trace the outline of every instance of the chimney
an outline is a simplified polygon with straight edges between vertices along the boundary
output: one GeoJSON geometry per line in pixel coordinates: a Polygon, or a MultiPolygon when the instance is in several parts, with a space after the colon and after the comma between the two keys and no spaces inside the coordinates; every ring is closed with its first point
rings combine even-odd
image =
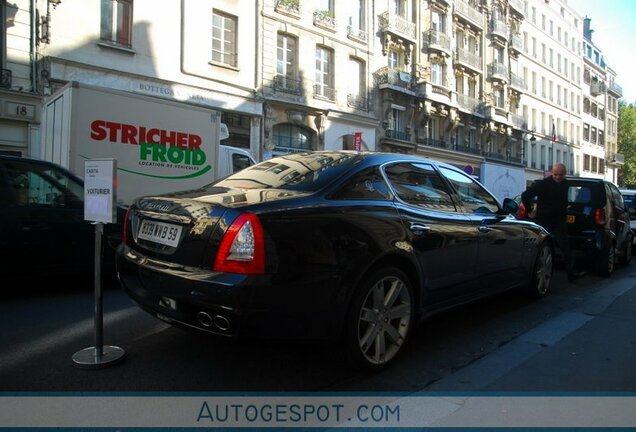
{"type": "Polygon", "coordinates": [[[583,34],[584,38],[590,41],[591,43],[592,39],[592,34],[594,30],[591,29],[591,18],[590,18],[586,16],[584,19],[584,23],[583,34]]]}

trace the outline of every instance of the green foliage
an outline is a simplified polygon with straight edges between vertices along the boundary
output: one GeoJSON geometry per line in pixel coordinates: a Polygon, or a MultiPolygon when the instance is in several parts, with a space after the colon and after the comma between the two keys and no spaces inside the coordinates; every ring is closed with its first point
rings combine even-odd
{"type": "Polygon", "coordinates": [[[619,173],[619,184],[623,187],[636,188],[636,104],[628,104],[621,100],[619,104],[618,139],[618,149],[619,153],[623,154],[625,159],[625,164],[621,169],[619,173]]]}

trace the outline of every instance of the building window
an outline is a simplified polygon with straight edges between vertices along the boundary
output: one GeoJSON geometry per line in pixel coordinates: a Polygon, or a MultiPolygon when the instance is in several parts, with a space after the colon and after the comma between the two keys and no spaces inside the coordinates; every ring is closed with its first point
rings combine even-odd
{"type": "Polygon", "coordinates": [[[349,18],[349,25],[353,31],[363,31],[366,29],[365,22],[365,12],[366,8],[365,4],[365,0],[356,0],[351,2],[351,14],[349,18]]]}
{"type": "Polygon", "coordinates": [[[440,85],[444,86],[444,65],[443,65],[439,63],[431,63],[430,67],[431,73],[431,82],[434,84],[440,85]]]}
{"type": "Polygon", "coordinates": [[[212,35],[212,62],[221,64],[233,67],[237,67],[237,17],[226,14],[217,10],[213,10],[212,35]]]}
{"type": "Polygon", "coordinates": [[[367,109],[366,96],[365,98],[366,86],[366,80],[365,63],[359,59],[351,57],[349,61],[348,86],[348,105],[352,107],[363,109],[367,109]]]}
{"type": "Polygon", "coordinates": [[[330,100],[335,100],[335,95],[333,91],[333,77],[334,73],[333,68],[333,51],[324,47],[318,46],[316,49],[316,56],[315,63],[316,67],[315,72],[315,87],[314,91],[315,95],[326,98],[330,100]]]}
{"type": "Polygon", "coordinates": [[[309,150],[313,150],[313,131],[291,124],[278,124],[273,127],[273,139],[275,146],[275,151],[282,152],[297,152],[309,150]]]}
{"type": "Polygon", "coordinates": [[[587,124],[583,124],[583,140],[584,140],[589,142],[590,136],[589,125],[587,124]]]}
{"type": "Polygon", "coordinates": [[[297,42],[296,38],[282,33],[278,33],[277,38],[277,58],[276,63],[277,85],[279,85],[285,89],[294,89],[299,86],[296,79],[297,75],[297,42]]]}
{"type": "Polygon", "coordinates": [[[132,32],[133,10],[133,0],[101,0],[101,25],[100,40],[108,43],[117,45],[128,48],[132,47],[132,42],[131,38],[132,32]]]}
{"type": "Polygon", "coordinates": [[[505,95],[503,87],[495,90],[495,99],[496,107],[501,108],[505,108],[505,95]]]}

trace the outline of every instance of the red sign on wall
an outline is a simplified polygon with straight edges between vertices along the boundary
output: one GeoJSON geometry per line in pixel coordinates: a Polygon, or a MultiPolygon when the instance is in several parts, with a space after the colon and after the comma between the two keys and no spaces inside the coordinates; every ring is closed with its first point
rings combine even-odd
{"type": "Polygon", "coordinates": [[[362,132],[355,132],[354,135],[354,149],[355,151],[359,151],[361,150],[362,142],[362,132]]]}

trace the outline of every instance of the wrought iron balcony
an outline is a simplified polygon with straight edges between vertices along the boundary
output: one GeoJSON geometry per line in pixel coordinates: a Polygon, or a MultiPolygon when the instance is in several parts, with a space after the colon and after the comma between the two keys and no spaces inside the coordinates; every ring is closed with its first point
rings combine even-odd
{"type": "Polygon", "coordinates": [[[468,50],[461,48],[457,48],[455,54],[455,62],[461,66],[468,67],[473,70],[477,72],[482,73],[483,69],[482,62],[482,57],[479,56],[468,50]]]}
{"type": "Polygon", "coordinates": [[[359,29],[355,29],[351,26],[347,26],[347,36],[348,38],[356,41],[361,42],[366,44],[368,40],[367,32],[365,30],[359,29]]]}
{"type": "Polygon", "coordinates": [[[481,155],[481,151],[479,148],[463,145],[455,145],[454,148],[457,151],[464,153],[472,154],[477,155],[481,155]]]}
{"type": "Polygon", "coordinates": [[[455,10],[456,14],[465,19],[474,25],[483,30],[484,17],[483,13],[468,3],[464,0],[456,0],[455,5],[455,10]]]}
{"type": "Polygon", "coordinates": [[[314,86],[314,97],[320,99],[324,99],[330,101],[336,101],[336,90],[333,88],[322,84],[316,83],[314,86]]]}
{"type": "Polygon", "coordinates": [[[387,138],[396,139],[402,141],[406,141],[410,142],[411,138],[411,134],[404,131],[401,131],[392,129],[388,129],[385,131],[385,135],[387,138]]]}
{"type": "Polygon", "coordinates": [[[283,14],[298,18],[300,17],[301,13],[300,0],[276,0],[275,7],[275,11],[283,14]]]}
{"type": "Polygon", "coordinates": [[[368,111],[369,107],[368,98],[360,95],[352,94],[347,94],[347,105],[350,107],[361,110],[368,111]]]}
{"type": "Polygon", "coordinates": [[[499,19],[493,18],[490,23],[491,27],[490,28],[490,32],[492,36],[498,37],[504,40],[508,40],[508,27],[505,21],[499,19]]]}
{"type": "Polygon", "coordinates": [[[592,79],[590,86],[590,92],[592,96],[597,96],[602,94],[606,91],[606,87],[604,82],[597,79],[592,79]]]}
{"type": "Polygon", "coordinates": [[[400,16],[386,11],[379,16],[379,28],[381,32],[389,32],[394,34],[399,37],[404,38],[413,43],[417,42],[416,33],[416,24],[405,19],[400,16]]]}
{"type": "Polygon", "coordinates": [[[509,48],[514,51],[521,53],[523,50],[523,40],[521,36],[517,34],[511,34],[510,39],[510,43],[509,48]]]}
{"type": "Polygon", "coordinates": [[[608,91],[612,93],[619,98],[623,96],[623,91],[622,87],[614,82],[612,82],[608,87],[608,91]]]}
{"type": "Polygon", "coordinates": [[[511,9],[511,10],[515,12],[523,17],[525,16],[525,12],[524,1],[522,0],[509,0],[509,5],[511,9]]]}
{"type": "Polygon", "coordinates": [[[335,31],[337,25],[336,20],[331,11],[327,10],[316,10],[313,14],[313,23],[315,26],[323,28],[331,31],[335,31]]]}
{"type": "Polygon", "coordinates": [[[410,73],[402,71],[398,69],[385,66],[374,73],[374,81],[377,86],[389,85],[392,86],[405,89],[411,91],[415,81],[414,77],[410,73]]]}
{"type": "Polygon", "coordinates": [[[512,72],[510,74],[510,86],[517,90],[524,92],[528,91],[527,90],[527,86],[524,79],[520,76],[512,72]]]}
{"type": "Polygon", "coordinates": [[[448,143],[442,140],[430,138],[417,138],[416,141],[417,144],[431,147],[442,148],[448,148],[448,143]]]}
{"type": "Polygon", "coordinates": [[[423,46],[428,46],[429,50],[433,49],[443,51],[450,54],[451,52],[451,41],[449,36],[444,33],[431,29],[424,33],[423,38],[423,46]]]}
{"type": "Polygon", "coordinates": [[[460,107],[471,112],[477,113],[481,113],[482,109],[482,101],[474,97],[462,94],[457,94],[457,100],[460,107]]]}
{"type": "Polygon", "coordinates": [[[274,77],[273,84],[274,91],[278,91],[291,94],[298,95],[302,94],[302,80],[292,78],[286,75],[279,74],[274,77]]]}
{"type": "Polygon", "coordinates": [[[494,79],[499,80],[504,82],[508,82],[509,78],[509,71],[505,64],[501,63],[495,61],[488,65],[488,78],[492,80],[494,79]]]}

